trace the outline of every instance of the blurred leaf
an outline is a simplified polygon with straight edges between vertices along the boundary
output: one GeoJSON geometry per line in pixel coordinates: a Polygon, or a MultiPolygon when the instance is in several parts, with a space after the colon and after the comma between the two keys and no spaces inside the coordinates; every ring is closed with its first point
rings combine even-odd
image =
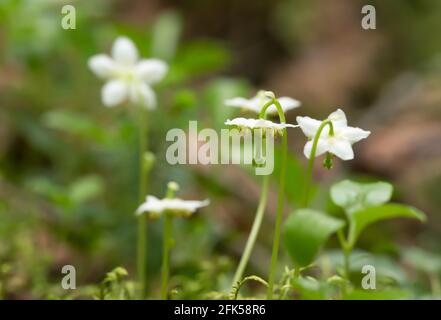
{"type": "Polygon", "coordinates": [[[224,69],[230,60],[229,52],[218,42],[210,40],[199,40],[191,43],[179,50],[170,68],[170,72],[163,84],[173,84],[182,82],[195,76],[224,69]]]}
{"type": "Polygon", "coordinates": [[[69,186],[69,195],[71,200],[76,204],[80,204],[86,201],[99,195],[103,192],[104,188],[104,184],[103,180],[100,176],[94,175],[89,175],[81,178],[77,180],[69,186]]]}
{"type": "Polygon", "coordinates": [[[391,198],[393,190],[393,186],[390,184],[385,182],[367,183],[363,184],[348,180],[344,180],[335,184],[331,187],[331,197],[334,203],[345,209],[348,215],[349,215],[355,211],[372,206],[387,203],[391,198]]]}
{"type": "Polygon", "coordinates": [[[189,109],[195,106],[197,101],[196,94],[191,90],[184,89],[176,92],[174,96],[173,107],[173,109],[178,110],[182,110],[189,109]]]}
{"type": "Polygon", "coordinates": [[[207,109],[212,117],[213,124],[217,127],[223,127],[224,122],[238,110],[225,106],[224,101],[227,99],[237,96],[243,96],[248,92],[249,86],[245,81],[231,78],[218,78],[208,84],[204,90],[204,101],[207,109]]]}
{"type": "Polygon", "coordinates": [[[385,205],[375,206],[359,210],[352,213],[350,217],[351,222],[350,224],[348,240],[350,246],[353,247],[355,244],[361,232],[368,226],[376,222],[388,219],[405,217],[409,218],[413,218],[417,219],[421,221],[425,221],[425,214],[417,209],[409,206],[398,204],[387,204],[385,205]]]}
{"type": "MultiPolygon", "coordinates": [[[[286,168],[286,181],[285,192],[287,201],[292,204],[297,205],[301,205],[304,200],[304,195],[305,191],[304,186],[306,185],[305,180],[305,172],[303,164],[296,158],[294,154],[288,153],[287,157],[286,168]]],[[[274,159],[274,172],[271,176],[278,181],[280,172],[280,161],[281,149],[277,144],[274,149],[275,156],[274,159]]],[[[311,194],[315,194],[317,190],[317,186],[311,183],[311,194]]]]}
{"type": "Polygon", "coordinates": [[[71,111],[59,110],[54,110],[49,112],[48,112],[43,115],[43,123],[49,128],[58,130],[62,131],[84,138],[92,139],[97,142],[102,142],[105,140],[106,134],[102,128],[97,125],[96,121],[92,118],[71,111]]]}
{"type": "Polygon", "coordinates": [[[398,289],[376,290],[367,290],[357,289],[350,292],[343,296],[343,300],[392,300],[409,299],[411,295],[408,291],[398,289]]]}
{"type": "Polygon", "coordinates": [[[297,279],[293,279],[292,284],[295,289],[300,293],[302,299],[309,300],[315,300],[326,299],[326,291],[327,287],[326,284],[320,282],[316,279],[312,277],[308,276],[306,277],[298,277],[297,279]]]}
{"type": "Polygon", "coordinates": [[[166,11],[160,15],[153,28],[152,53],[153,56],[159,58],[169,61],[175,56],[176,49],[178,44],[180,35],[182,30],[182,20],[180,16],[177,12],[173,11],[166,11]]]}
{"type": "Polygon", "coordinates": [[[413,267],[418,270],[420,270],[429,274],[435,274],[441,271],[441,256],[431,253],[419,248],[410,248],[404,250],[404,260],[413,267]]]}
{"type": "Polygon", "coordinates": [[[285,245],[294,263],[299,266],[305,266],[310,264],[313,260],[321,247],[332,234],[344,226],[344,221],[335,218],[327,215],[321,212],[309,209],[299,209],[292,213],[287,219],[284,226],[284,235],[285,245]]]}

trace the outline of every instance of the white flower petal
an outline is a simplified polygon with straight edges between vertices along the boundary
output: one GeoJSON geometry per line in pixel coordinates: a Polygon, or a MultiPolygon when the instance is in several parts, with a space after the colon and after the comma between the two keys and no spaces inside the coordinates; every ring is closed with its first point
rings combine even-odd
{"type": "Polygon", "coordinates": [[[354,153],[350,142],[346,140],[342,139],[340,139],[333,141],[334,142],[329,145],[329,151],[338,157],[343,160],[352,160],[354,157],[354,153]]]}
{"type": "Polygon", "coordinates": [[[328,116],[328,119],[332,121],[334,126],[340,126],[344,127],[347,126],[347,121],[345,113],[340,109],[338,109],[332,113],[328,116]]]}
{"type": "Polygon", "coordinates": [[[117,67],[114,62],[108,55],[104,54],[99,54],[91,57],[88,61],[88,65],[92,72],[99,77],[105,79],[111,78],[117,71],[117,67]]]}
{"type": "Polygon", "coordinates": [[[157,103],[156,99],[156,95],[152,88],[150,86],[143,82],[133,82],[131,86],[130,87],[130,98],[133,103],[146,107],[148,109],[152,110],[156,108],[157,103]]]}
{"type": "Polygon", "coordinates": [[[284,112],[292,109],[300,107],[301,103],[301,102],[295,99],[288,97],[281,97],[277,99],[281,105],[284,112]]]}
{"type": "MultiPolygon", "coordinates": [[[[321,139],[319,139],[317,145],[315,156],[316,157],[321,155],[328,151],[327,144],[325,140],[321,139]]],[[[305,144],[304,151],[304,155],[309,159],[311,154],[313,143],[312,139],[305,144]]]]}
{"type": "MultiPolygon", "coordinates": [[[[241,97],[237,97],[225,100],[225,105],[235,107],[246,109],[257,113],[258,114],[260,113],[264,105],[270,101],[270,98],[264,95],[264,90],[260,90],[255,96],[250,99],[243,98],[241,97]]],[[[287,111],[300,106],[300,102],[294,99],[287,97],[282,97],[277,99],[281,105],[283,112],[287,111]]],[[[277,108],[273,105],[267,109],[267,113],[272,115],[277,114],[277,108]]]]}
{"type": "Polygon", "coordinates": [[[368,137],[370,135],[370,131],[367,131],[360,128],[354,127],[346,127],[341,129],[341,132],[346,139],[352,144],[357,142],[368,137]]]}
{"type": "Polygon", "coordinates": [[[103,87],[101,92],[103,104],[108,107],[112,107],[117,105],[121,103],[127,99],[129,92],[128,85],[124,81],[118,80],[111,80],[106,83],[103,87]]]}
{"type": "Polygon", "coordinates": [[[178,212],[191,213],[195,212],[198,209],[208,205],[210,201],[206,200],[202,201],[188,200],[183,200],[178,198],[170,199],[167,198],[163,199],[158,199],[153,196],[147,196],[146,201],[137,208],[136,213],[138,215],[144,212],[152,212],[160,214],[167,210],[170,210],[178,212]]]}
{"type": "Polygon", "coordinates": [[[132,40],[126,37],[118,37],[115,41],[112,48],[112,56],[114,60],[122,65],[131,66],[135,64],[138,59],[138,52],[136,47],[132,40]]]}
{"type": "Polygon", "coordinates": [[[236,97],[234,98],[228,99],[224,102],[226,106],[241,108],[248,110],[250,110],[254,112],[259,113],[261,108],[257,103],[254,98],[252,99],[248,99],[240,97],[236,97]]]}
{"type": "Polygon", "coordinates": [[[157,59],[144,59],[139,62],[135,67],[135,76],[140,80],[147,82],[148,84],[152,84],[158,82],[163,79],[166,74],[168,70],[168,65],[161,60],[157,59]]]}
{"type": "MultiPolygon", "coordinates": [[[[296,119],[298,124],[303,132],[307,137],[312,139],[315,135],[322,122],[323,121],[316,120],[312,118],[306,116],[306,117],[297,116],[296,119]]],[[[324,131],[322,134],[325,133],[324,131]]]]}
{"type": "Polygon", "coordinates": [[[228,119],[225,123],[227,125],[235,126],[252,129],[260,128],[264,128],[280,130],[286,128],[290,127],[292,128],[299,127],[291,124],[275,123],[269,120],[261,119],[256,119],[239,117],[231,120],[228,119]]]}

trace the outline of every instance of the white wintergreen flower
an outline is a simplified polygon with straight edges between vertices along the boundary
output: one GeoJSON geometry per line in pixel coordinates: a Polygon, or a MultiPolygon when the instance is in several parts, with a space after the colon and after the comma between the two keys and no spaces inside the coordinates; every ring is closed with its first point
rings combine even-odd
{"type": "Polygon", "coordinates": [[[118,37],[113,44],[111,51],[111,56],[104,54],[93,55],[88,62],[89,68],[99,77],[106,81],[101,93],[103,104],[108,107],[113,107],[127,100],[133,103],[142,105],[150,110],[156,108],[156,96],[150,85],[158,82],[163,79],[168,70],[167,64],[161,60],[157,59],[139,59],[138,51],[134,43],[128,37],[118,37]]]}
{"type": "MultiPolygon", "coordinates": [[[[354,158],[354,153],[352,147],[353,144],[361,140],[366,138],[370,135],[370,131],[366,131],[359,128],[348,126],[345,114],[340,108],[338,110],[330,114],[327,119],[331,120],[334,130],[334,134],[330,136],[330,130],[329,126],[324,128],[317,143],[317,147],[315,156],[319,156],[327,152],[335,155],[343,160],[350,160],[354,158]]],[[[323,122],[309,117],[305,117],[297,116],[297,122],[305,135],[310,139],[306,144],[304,148],[304,153],[307,158],[309,158],[313,144],[313,141],[318,129],[323,122]]]]}
{"type": "MultiPolygon", "coordinates": [[[[255,96],[250,99],[248,99],[241,97],[237,97],[225,100],[225,105],[233,107],[241,108],[252,111],[259,114],[262,108],[266,103],[270,101],[270,97],[268,95],[266,91],[260,90],[255,96]]],[[[289,110],[299,107],[301,105],[300,101],[294,99],[289,97],[281,97],[277,99],[281,106],[284,113],[289,110]]],[[[278,113],[276,107],[273,105],[267,109],[267,114],[273,115],[278,113]]]]}
{"type": "Polygon", "coordinates": [[[184,200],[177,198],[171,198],[159,199],[153,196],[146,196],[146,201],[140,205],[136,212],[137,216],[145,212],[149,213],[151,218],[157,218],[166,211],[169,211],[173,214],[179,216],[188,217],[198,209],[205,206],[209,205],[209,200],[200,201],[196,201],[184,200]]]}
{"type": "Polygon", "coordinates": [[[228,119],[224,124],[231,126],[235,126],[242,130],[265,129],[271,129],[277,132],[279,132],[286,128],[292,128],[299,127],[295,125],[283,123],[276,123],[269,120],[263,119],[257,119],[238,117],[240,118],[235,118],[231,120],[228,119]]]}

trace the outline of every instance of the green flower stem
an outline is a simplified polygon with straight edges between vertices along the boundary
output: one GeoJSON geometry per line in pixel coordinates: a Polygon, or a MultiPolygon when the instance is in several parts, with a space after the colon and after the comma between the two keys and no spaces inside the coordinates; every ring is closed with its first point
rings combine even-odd
{"type": "Polygon", "coordinates": [[[325,128],[328,124],[330,128],[329,133],[331,136],[334,135],[334,129],[333,124],[331,120],[328,119],[323,121],[317,131],[317,132],[314,137],[313,144],[310,155],[309,160],[306,176],[305,187],[305,192],[304,207],[307,208],[309,204],[310,196],[311,195],[309,195],[313,177],[312,178],[312,174],[314,163],[317,147],[318,142],[322,132],[324,128],[325,128]]]}
{"type": "MultiPolygon", "coordinates": [[[[271,262],[269,274],[268,288],[267,295],[267,299],[272,299],[274,283],[277,266],[279,247],[280,244],[281,228],[283,216],[284,196],[285,182],[286,170],[287,148],[287,133],[285,128],[282,132],[282,143],[279,185],[278,201],[277,205],[275,229],[273,242],[271,262]]],[[[278,112],[280,123],[286,123],[285,114],[284,116],[283,110],[279,102],[274,98],[261,109],[260,118],[264,118],[267,110],[271,104],[274,104],[278,112]]]]}
{"type": "MultiPolygon", "coordinates": [[[[165,217],[163,229],[163,250],[162,257],[161,280],[161,300],[167,300],[168,296],[168,290],[169,268],[170,252],[173,242],[172,234],[173,228],[173,215],[169,212],[165,212],[165,217]]],[[[175,192],[178,188],[176,183],[170,182],[168,185],[167,198],[173,198],[175,192]]]]}
{"type": "Polygon", "coordinates": [[[172,236],[173,222],[173,218],[171,214],[166,214],[164,222],[163,239],[163,252],[162,259],[161,282],[161,300],[167,300],[168,292],[169,266],[170,251],[173,241],[172,236]]]}
{"type": "Polygon", "coordinates": [[[349,282],[350,268],[350,256],[352,249],[352,248],[345,239],[342,228],[336,232],[341,246],[342,248],[344,259],[344,273],[345,277],[349,282]]]}
{"type": "MultiPolygon", "coordinates": [[[[147,132],[148,134],[147,110],[141,106],[139,108],[140,112],[139,119],[139,194],[138,203],[142,203],[147,193],[149,168],[145,164],[144,157],[148,147],[147,132]]],[[[143,214],[138,217],[138,228],[137,251],[137,263],[138,281],[140,286],[139,297],[141,299],[145,299],[147,292],[146,282],[147,274],[147,226],[148,216],[143,214]]]]}
{"type": "Polygon", "coordinates": [[[250,234],[247,241],[246,245],[236,272],[233,280],[232,287],[236,286],[241,280],[245,269],[256,241],[257,236],[261,226],[263,218],[266,205],[267,199],[269,180],[270,175],[263,176],[262,188],[258,206],[255,217],[250,234]]]}

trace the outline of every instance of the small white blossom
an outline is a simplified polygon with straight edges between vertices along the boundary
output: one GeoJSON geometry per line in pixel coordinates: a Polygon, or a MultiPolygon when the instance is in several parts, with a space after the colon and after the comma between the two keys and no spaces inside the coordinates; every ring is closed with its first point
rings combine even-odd
{"type": "Polygon", "coordinates": [[[209,204],[209,200],[200,201],[196,201],[184,200],[177,198],[171,198],[159,199],[150,195],[146,197],[146,201],[140,205],[136,212],[137,216],[145,212],[148,212],[152,218],[158,217],[166,211],[169,211],[176,215],[187,217],[196,211],[196,210],[209,204]]]}
{"type": "Polygon", "coordinates": [[[134,43],[128,37],[118,37],[113,44],[111,51],[111,56],[104,54],[93,55],[88,62],[89,68],[99,77],[106,81],[101,93],[103,104],[108,107],[112,107],[122,103],[128,100],[136,104],[140,104],[150,109],[156,108],[156,96],[150,85],[158,82],[163,79],[168,70],[167,64],[159,59],[139,59],[138,51],[134,43]]]}
{"type": "MultiPolygon", "coordinates": [[[[327,118],[332,121],[334,131],[334,135],[330,136],[330,129],[327,125],[323,130],[318,141],[315,156],[319,156],[327,152],[331,153],[344,160],[350,160],[354,158],[354,153],[352,147],[353,144],[361,140],[366,138],[370,135],[370,131],[366,131],[359,128],[348,126],[345,114],[340,108],[338,110],[330,114],[327,118]]],[[[313,144],[313,140],[322,121],[316,120],[309,117],[303,117],[297,116],[297,122],[305,135],[310,139],[306,144],[304,148],[304,153],[307,158],[309,158],[313,144]]]]}
{"type": "MultiPolygon", "coordinates": [[[[250,99],[248,99],[241,97],[237,97],[225,100],[225,105],[233,107],[241,108],[252,111],[258,114],[260,113],[262,108],[266,103],[270,101],[270,97],[268,95],[265,91],[261,90],[255,96],[250,99]]],[[[299,107],[301,105],[300,101],[294,99],[289,97],[281,97],[277,99],[281,106],[284,113],[289,110],[299,107]]],[[[273,105],[267,109],[267,113],[272,115],[277,114],[277,108],[273,105]]]]}
{"type": "Polygon", "coordinates": [[[255,119],[239,117],[231,120],[227,120],[224,124],[231,126],[235,126],[241,129],[272,129],[278,132],[284,129],[289,127],[294,128],[299,126],[290,124],[282,123],[276,123],[269,120],[263,119],[255,119]]]}

